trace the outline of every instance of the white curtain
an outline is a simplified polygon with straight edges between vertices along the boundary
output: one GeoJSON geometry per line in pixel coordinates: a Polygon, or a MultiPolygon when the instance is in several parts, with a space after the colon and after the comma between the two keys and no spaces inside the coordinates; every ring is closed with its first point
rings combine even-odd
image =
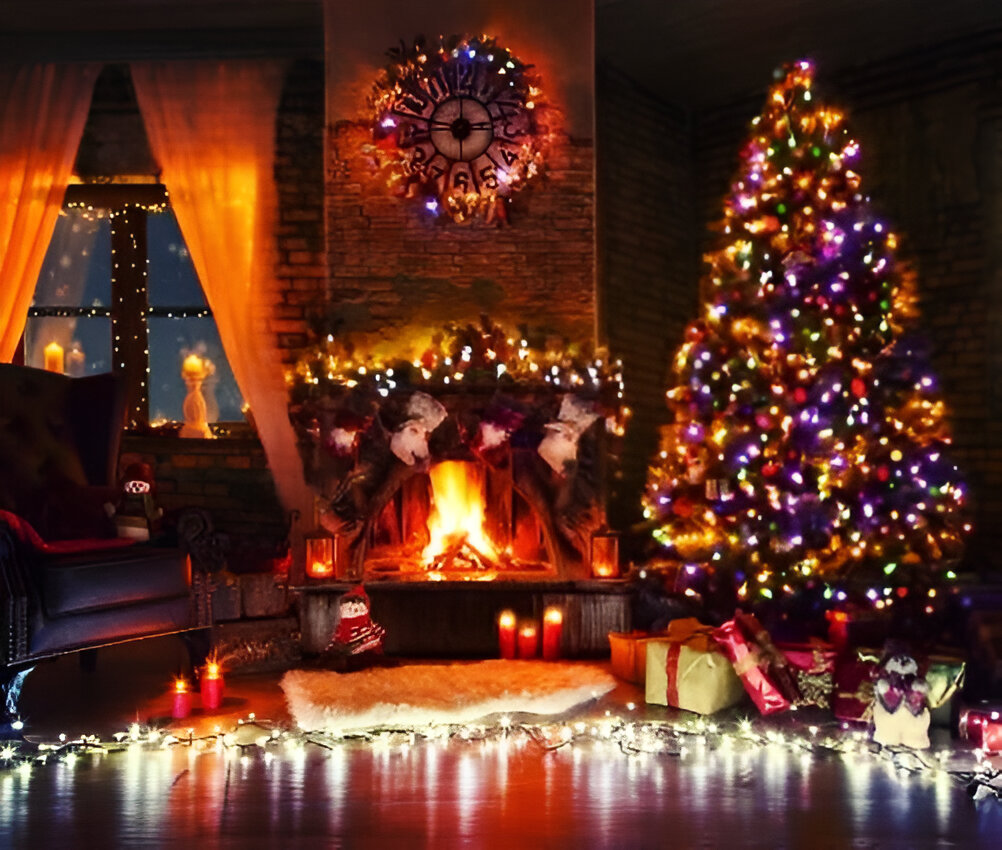
{"type": "Polygon", "coordinates": [[[67,65],[45,64],[0,67],[0,362],[10,362],[23,332],[39,273],[59,215],[90,105],[94,82],[102,66],[88,63],[67,65]]]}
{"type": "Polygon", "coordinates": [[[154,157],[159,162],[163,181],[217,325],[221,340],[240,390],[251,409],[283,505],[310,517],[312,506],[288,413],[286,386],[276,337],[267,324],[277,300],[275,236],[277,197],[273,175],[277,109],[285,67],[283,63],[266,61],[193,61],[132,64],[132,78],[154,157]]]}

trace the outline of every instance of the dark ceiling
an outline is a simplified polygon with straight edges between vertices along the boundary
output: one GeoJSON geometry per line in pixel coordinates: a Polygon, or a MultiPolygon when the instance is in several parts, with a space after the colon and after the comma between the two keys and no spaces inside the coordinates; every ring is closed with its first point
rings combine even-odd
{"type": "MultiPolygon", "coordinates": [[[[670,103],[694,109],[707,108],[763,91],[776,65],[805,55],[816,59],[825,75],[847,70],[902,53],[914,52],[948,41],[964,40],[1002,28],[1002,0],[793,0],[596,0],[596,46],[598,62],[612,65],[670,103]]],[[[229,53],[249,55],[271,53],[322,54],[322,0],[23,0],[0,0],[0,56],[13,59],[42,57],[126,59],[175,54],[229,53]]]]}

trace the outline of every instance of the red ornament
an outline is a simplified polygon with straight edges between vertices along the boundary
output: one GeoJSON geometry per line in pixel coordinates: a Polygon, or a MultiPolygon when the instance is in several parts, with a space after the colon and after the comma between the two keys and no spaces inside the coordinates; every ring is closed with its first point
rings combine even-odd
{"type": "Polygon", "coordinates": [[[878,466],[876,473],[878,480],[882,482],[886,482],[889,478],[890,474],[889,468],[885,465],[878,466]]]}
{"type": "Polygon", "coordinates": [[[852,380],[850,387],[853,394],[858,398],[862,398],[866,393],[866,386],[863,380],[857,377],[852,380]]]}
{"type": "Polygon", "coordinates": [[[780,470],[780,466],[775,463],[769,462],[762,465],[762,474],[766,477],[770,477],[776,474],[780,470]]]}
{"type": "Polygon", "coordinates": [[[797,387],[794,391],[793,395],[796,403],[801,404],[805,403],[807,399],[807,394],[806,390],[802,387],[797,387]]]}
{"type": "Polygon", "coordinates": [[[691,499],[683,496],[675,500],[672,505],[672,512],[677,516],[685,518],[691,517],[693,513],[694,507],[691,499]]]}

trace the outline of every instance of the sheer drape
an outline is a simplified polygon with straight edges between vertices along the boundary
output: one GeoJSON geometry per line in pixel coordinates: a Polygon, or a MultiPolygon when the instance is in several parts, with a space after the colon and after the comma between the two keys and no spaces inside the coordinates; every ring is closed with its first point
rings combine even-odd
{"type": "Polygon", "coordinates": [[[276,292],[274,244],[278,202],[273,177],[276,116],[284,68],[280,63],[261,61],[195,61],[133,64],[132,77],[153,154],[160,165],[162,178],[218,328],[221,340],[241,392],[252,411],[282,501],[286,508],[308,509],[311,504],[287,411],[287,400],[280,355],[267,321],[273,312],[276,292]]]}
{"type": "Polygon", "coordinates": [[[0,362],[10,361],[19,343],[39,273],[58,217],[88,113],[95,80],[100,70],[100,64],[38,64],[13,67],[0,65],[0,362]]]}

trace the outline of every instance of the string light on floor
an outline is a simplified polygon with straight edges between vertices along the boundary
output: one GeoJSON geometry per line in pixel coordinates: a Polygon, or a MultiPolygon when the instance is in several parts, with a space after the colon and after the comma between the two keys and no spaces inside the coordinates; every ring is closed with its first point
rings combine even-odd
{"type": "Polygon", "coordinates": [[[925,751],[876,745],[863,730],[846,730],[839,724],[795,726],[780,728],[746,718],[719,722],[702,717],[671,720],[635,720],[629,711],[624,715],[611,713],[570,723],[520,723],[505,715],[483,723],[441,724],[346,730],[303,731],[249,715],[227,730],[218,725],[210,733],[197,735],[193,728],[175,729],[135,723],[106,742],[96,735],[61,736],[47,743],[7,742],[0,749],[0,770],[28,776],[34,768],[56,763],[73,766],[84,756],[102,757],[124,752],[154,754],[183,748],[195,754],[231,753],[246,757],[260,756],[270,765],[283,758],[300,760],[307,749],[335,752],[345,747],[368,746],[390,754],[409,752],[416,744],[480,746],[492,751],[501,742],[519,749],[535,749],[542,753],[566,749],[647,758],[671,758],[690,766],[708,768],[715,754],[740,755],[768,752],[770,757],[789,758],[802,766],[817,758],[841,758],[850,770],[882,765],[899,781],[907,783],[913,777],[934,779],[945,776],[964,786],[974,799],[1002,798],[1002,770],[996,769],[982,751],[953,748],[925,751]]]}

